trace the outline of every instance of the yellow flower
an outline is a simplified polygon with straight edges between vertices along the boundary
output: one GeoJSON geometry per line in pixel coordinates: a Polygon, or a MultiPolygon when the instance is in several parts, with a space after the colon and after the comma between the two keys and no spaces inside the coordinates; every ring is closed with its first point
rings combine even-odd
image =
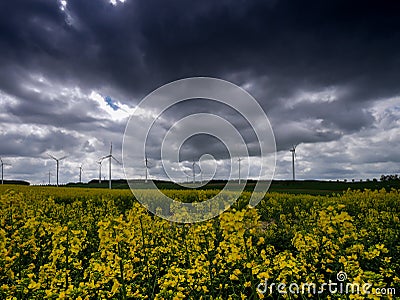
{"type": "Polygon", "coordinates": [[[185,296],[182,292],[178,292],[173,298],[173,300],[178,300],[186,298],[185,297],[185,296]]]}
{"type": "Polygon", "coordinates": [[[265,241],[264,237],[260,237],[257,243],[258,246],[262,245],[262,243],[263,245],[265,241]]]}
{"type": "Polygon", "coordinates": [[[29,289],[33,289],[35,290],[40,288],[40,283],[34,282],[36,281],[31,281],[29,285],[28,286],[29,289]]]}
{"type": "Polygon", "coordinates": [[[120,286],[119,282],[115,279],[114,280],[114,281],[111,291],[112,294],[115,294],[118,290],[120,286]]]}
{"type": "Polygon", "coordinates": [[[233,272],[233,274],[237,275],[237,276],[241,274],[242,273],[239,269],[235,269],[233,272]]]}
{"type": "Polygon", "coordinates": [[[235,274],[231,274],[230,276],[230,280],[234,281],[235,280],[239,280],[239,279],[235,274]]]}

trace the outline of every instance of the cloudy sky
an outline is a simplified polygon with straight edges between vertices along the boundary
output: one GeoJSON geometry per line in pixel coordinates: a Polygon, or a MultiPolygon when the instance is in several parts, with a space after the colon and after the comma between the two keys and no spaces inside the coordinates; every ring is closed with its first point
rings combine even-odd
{"type": "MultiPolygon", "coordinates": [[[[298,143],[296,167],[298,179],[366,179],[400,172],[400,23],[399,19],[400,5],[398,1],[352,1],[224,0],[218,1],[92,0],[16,0],[0,2],[0,155],[10,166],[5,168],[5,179],[22,179],[39,184],[47,180],[49,170],[55,173],[55,164],[46,154],[69,157],[61,162],[60,182],[77,181],[81,162],[84,170],[83,181],[98,177],[97,160],[108,153],[112,140],[116,159],[121,160],[123,136],[128,118],[143,97],[166,83],[187,77],[204,76],[227,80],[243,88],[256,98],[268,116],[275,134],[277,151],[276,179],[291,179],[291,155],[288,148],[298,143]]],[[[159,160],[160,142],[167,129],[184,116],[200,112],[212,112],[230,121],[244,137],[250,148],[254,139],[254,133],[247,122],[230,109],[203,99],[195,99],[170,108],[155,124],[147,145],[150,172],[154,178],[163,178],[159,160]]],[[[199,159],[203,153],[211,153],[216,160],[218,178],[227,177],[226,150],[219,141],[209,136],[197,136],[187,141],[180,151],[182,168],[190,170],[191,161],[199,159]]],[[[139,162],[135,172],[140,179],[144,174],[144,162],[139,162]]],[[[124,178],[122,167],[114,164],[115,178],[124,178]]],[[[257,161],[257,149],[250,151],[253,166],[257,161]]],[[[148,111],[136,111],[141,116],[152,116],[148,111]]],[[[144,130],[137,121],[137,131],[144,130]]]]}

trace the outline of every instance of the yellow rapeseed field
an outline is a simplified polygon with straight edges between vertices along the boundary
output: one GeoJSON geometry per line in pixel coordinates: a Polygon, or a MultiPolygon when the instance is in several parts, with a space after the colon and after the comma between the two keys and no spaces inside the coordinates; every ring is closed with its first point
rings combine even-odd
{"type": "MultiPolygon", "coordinates": [[[[392,292],[400,293],[400,195],[398,191],[349,191],[343,194],[331,196],[292,195],[269,193],[255,209],[245,205],[251,194],[244,193],[234,207],[214,219],[200,223],[183,225],[169,222],[151,214],[136,201],[129,190],[114,190],[2,186],[0,190],[0,299],[246,299],[307,298],[334,299],[395,298],[378,292],[390,287],[392,292]],[[369,294],[324,291],[315,295],[311,291],[283,292],[277,288],[277,284],[306,283],[322,284],[337,281],[338,272],[345,272],[346,278],[341,282],[361,285],[367,283],[371,285],[369,294]],[[265,290],[259,289],[266,283],[277,283],[265,290]]],[[[165,191],[171,197],[185,201],[189,199],[205,199],[217,191],[165,191]]]]}

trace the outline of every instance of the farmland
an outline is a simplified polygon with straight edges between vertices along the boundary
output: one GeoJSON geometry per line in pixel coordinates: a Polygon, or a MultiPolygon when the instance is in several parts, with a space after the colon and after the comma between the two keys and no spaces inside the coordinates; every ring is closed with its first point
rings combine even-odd
{"type": "MultiPolygon", "coordinates": [[[[350,182],[338,181],[301,180],[293,181],[289,180],[272,180],[269,191],[274,192],[296,194],[329,195],[333,193],[340,193],[349,189],[354,190],[362,190],[366,189],[375,190],[379,190],[383,188],[389,191],[393,188],[400,189],[400,180],[386,181],[379,181],[375,180],[350,182]]],[[[154,183],[158,188],[164,190],[169,189],[192,189],[190,182],[187,188],[181,185],[168,181],[159,181],[155,180],[154,183]]],[[[70,183],[66,185],[72,187],[97,188],[108,188],[108,181],[103,181],[100,185],[97,180],[93,180],[88,183],[70,183]]],[[[224,180],[212,180],[201,187],[200,189],[207,190],[220,190],[224,188],[228,181],[224,180]]],[[[119,189],[130,189],[126,181],[127,180],[113,180],[112,187],[119,189]]],[[[135,180],[137,181],[132,181],[135,188],[140,189],[147,189],[149,185],[142,180],[135,180]]],[[[253,191],[256,181],[252,180],[248,180],[244,188],[245,191],[253,191]]]]}
{"type": "MultiPolygon", "coordinates": [[[[134,199],[130,190],[118,190],[12,186],[0,186],[0,299],[261,299],[318,297],[324,299],[391,297],[377,292],[388,287],[400,293],[400,195],[398,190],[350,191],[328,196],[300,194],[268,193],[256,208],[248,208],[249,192],[244,192],[234,206],[217,217],[205,222],[190,224],[172,223],[151,214],[134,199]],[[329,281],[336,281],[338,272],[346,272],[344,283],[371,284],[370,294],[355,294],[331,293],[325,290],[317,295],[311,291],[283,294],[272,288],[264,293],[257,288],[264,282],[289,284],[298,282],[315,283],[318,287],[329,281]]],[[[218,190],[164,190],[166,195],[182,201],[200,201],[216,194],[218,190]]]]}

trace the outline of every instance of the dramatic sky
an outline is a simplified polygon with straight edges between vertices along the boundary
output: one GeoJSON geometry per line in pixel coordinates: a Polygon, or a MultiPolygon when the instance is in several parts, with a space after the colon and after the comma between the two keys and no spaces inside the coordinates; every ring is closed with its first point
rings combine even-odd
{"type": "MultiPolygon", "coordinates": [[[[366,179],[400,172],[400,5],[398,1],[354,1],[222,0],[218,1],[92,0],[14,0],[0,2],[0,157],[12,166],[5,167],[5,179],[22,179],[39,184],[47,180],[47,172],[55,173],[55,162],[48,158],[47,153],[60,157],[68,155],[61,163],[60,182],[77,181],[81,162],[84,182],[98,176],[97,160],[108,153],[112,140],[116,159],[121,160],[122,139],[129,115],[144,96],[166,83],[179,79],[196,76],[210,76],[230,81],[242,87],[256,98],[270,119],[277,143],[276,179],[291,179],[291,155],[288,148],[298,143],[296,167],[298,179],[366,179]]],[[[163,177],[160,167],[158,143],[164,131],[180,118],[195,112],[213,112],[233,123],[251,145],[254,137],[246,122],[226,107],[215,105],[198,99],[170,108],[152,130],[154,138],[149,139],[149,164],[153,178],[163,177]]],[[[203,153],[212,153],[218,162],[218,178],[226,176],[226,151],[217,140],[206,136],[199,136],[187,141],[182,149],[182,164],[189,168],[191,159],[198,159],[203,153]]],[[[122,167],[113,164],[115,178],[124,178],[122,167]]],[[[137,167],[137,179],[144,176],[144,162],[137,167]]],[[[252,154],[256,163],[257,150],[252,154]]]]}

